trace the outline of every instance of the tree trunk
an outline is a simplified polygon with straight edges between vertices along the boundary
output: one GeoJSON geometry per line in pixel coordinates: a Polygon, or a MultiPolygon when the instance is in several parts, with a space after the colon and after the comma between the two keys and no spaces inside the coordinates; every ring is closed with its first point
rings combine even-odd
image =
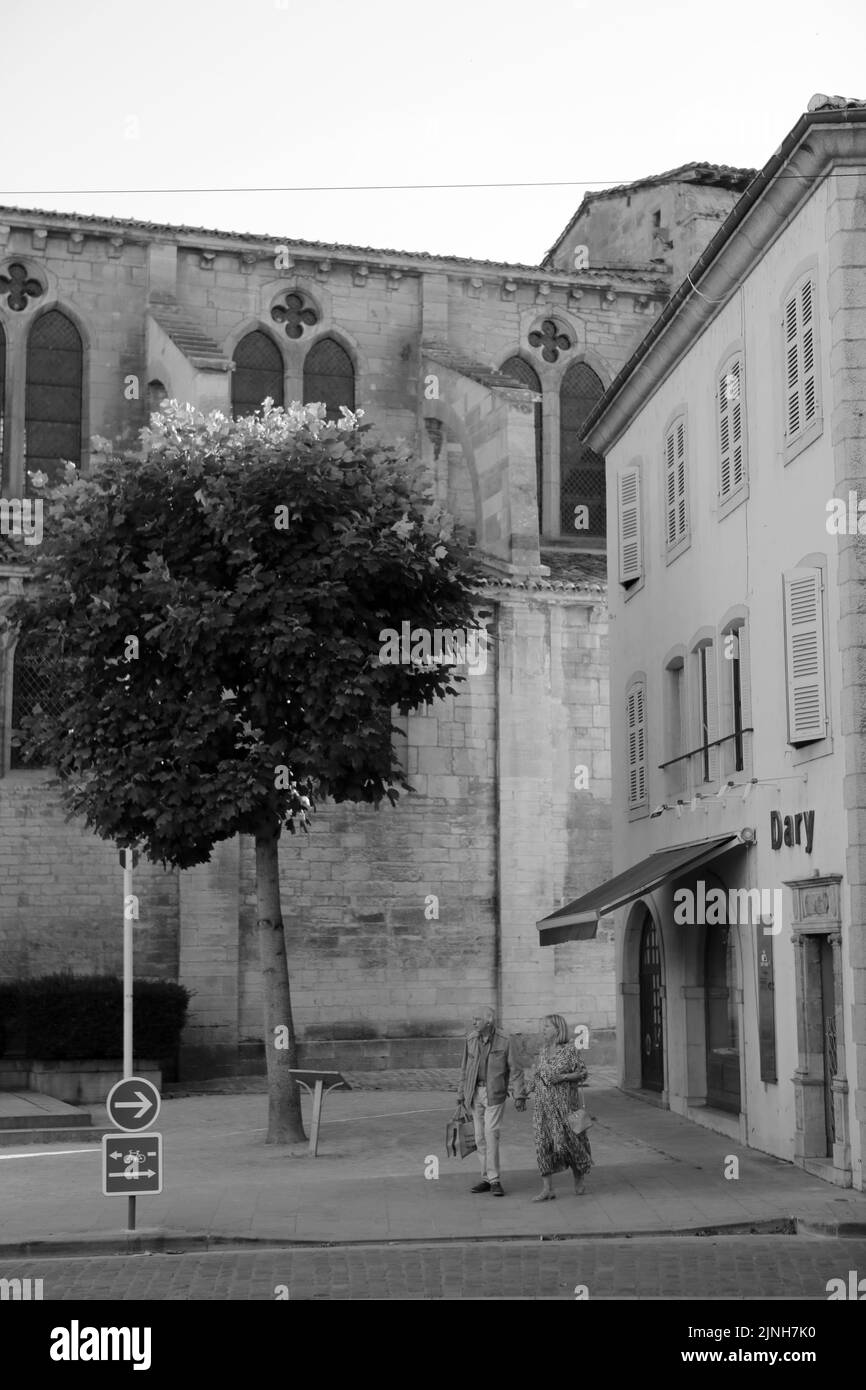
{"type": "Polygon", "coordinates": [[[300,1089],[288,1071],[298,1067],[296,1042],[292,1015],[288,967],[280,900],[278,853],[279,827],[257,831],[255,839],[256,861],[257,922],[264,993],[265,1044],[268,1084],[268,1127],[266,1144],[282,1144],[302,1141],[306,1138],[301,1115],[300,1089]]]}

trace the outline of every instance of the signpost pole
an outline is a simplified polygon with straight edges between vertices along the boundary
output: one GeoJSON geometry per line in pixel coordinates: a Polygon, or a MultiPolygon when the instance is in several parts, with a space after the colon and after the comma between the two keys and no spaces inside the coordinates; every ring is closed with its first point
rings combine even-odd
{"type": "MultiPolygon", "coordinates": [[[[124,985],[123,1014],[123,1057],[124,1079],[134,1076],[133,1055],[133,906],[131,902],[132,892],[133,853],[131,848],[126,848],[124,856],[123,879],[124,911],[123,933],[123,963],[124,985]]],[[[128,1229],[134,1232],[136,1225],[136,1199],[132,1195],[128,1200],[128,1229]]]]}

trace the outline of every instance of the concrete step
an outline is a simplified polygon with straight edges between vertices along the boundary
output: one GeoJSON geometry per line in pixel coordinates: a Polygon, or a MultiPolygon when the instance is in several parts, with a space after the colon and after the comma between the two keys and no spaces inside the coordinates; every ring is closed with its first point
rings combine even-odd
{"type": "Polygon", "coordinates": [[[105,1133],[116,1133],[117,1130],[98,1127],[64,1129],[52,1127],[44,1129],[25,1128],[19,1129],[0,1129],[0,1148],[4,1148],[61,1143],[67,1145],[74,1143],[75,1148],[81,1144],[99,1143],[105,1133]]]}
{"type": "Polygon", "coordinates": [[[92,1123],[91,1113],[39,1092],[24,1090],[0,1091],[0,1136],[9,1132],[36,1131],[43,1137],[47,1130],[68,1132],[91,1128],[92,1123]]]}

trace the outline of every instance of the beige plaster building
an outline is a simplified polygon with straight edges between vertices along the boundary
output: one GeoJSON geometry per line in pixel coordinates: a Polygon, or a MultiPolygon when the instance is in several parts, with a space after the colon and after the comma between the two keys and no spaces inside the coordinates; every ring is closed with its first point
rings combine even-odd
{"type": "Polygon", "coordinates": [[[542,926],[542,935],[558,943],[590,930],[597,914],[617,923],[617,1030],[621,1084],[735,1140],[790,1160],[840,1185],[863,1189],[866,1128],[866,782],[863,771],[866,521],[857,529],[857,500],[866,494],[863,454],[866,388],[866,103],[816,98],[738,203],[593,413],[585,437],[607,461],[611,654],[613,878],[542,926]]]}

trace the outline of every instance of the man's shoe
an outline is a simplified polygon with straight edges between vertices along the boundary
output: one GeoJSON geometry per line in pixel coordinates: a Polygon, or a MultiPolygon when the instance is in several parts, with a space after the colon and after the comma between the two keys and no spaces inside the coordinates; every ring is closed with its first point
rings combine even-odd
{"type": "Polygon", "coordinates": [[[473,1193],[485,1193],[491,1191],[491,1184],[485,1180],[483,1180],[469,1190],[473,1193]]]}
{"type": "Polygon", "coordinates": [[[495,1196],[501,1197],[505,1195],[501,1184],[498,1180],[493,1182],[489,1185],[491,1194],[495,1196]]]}

